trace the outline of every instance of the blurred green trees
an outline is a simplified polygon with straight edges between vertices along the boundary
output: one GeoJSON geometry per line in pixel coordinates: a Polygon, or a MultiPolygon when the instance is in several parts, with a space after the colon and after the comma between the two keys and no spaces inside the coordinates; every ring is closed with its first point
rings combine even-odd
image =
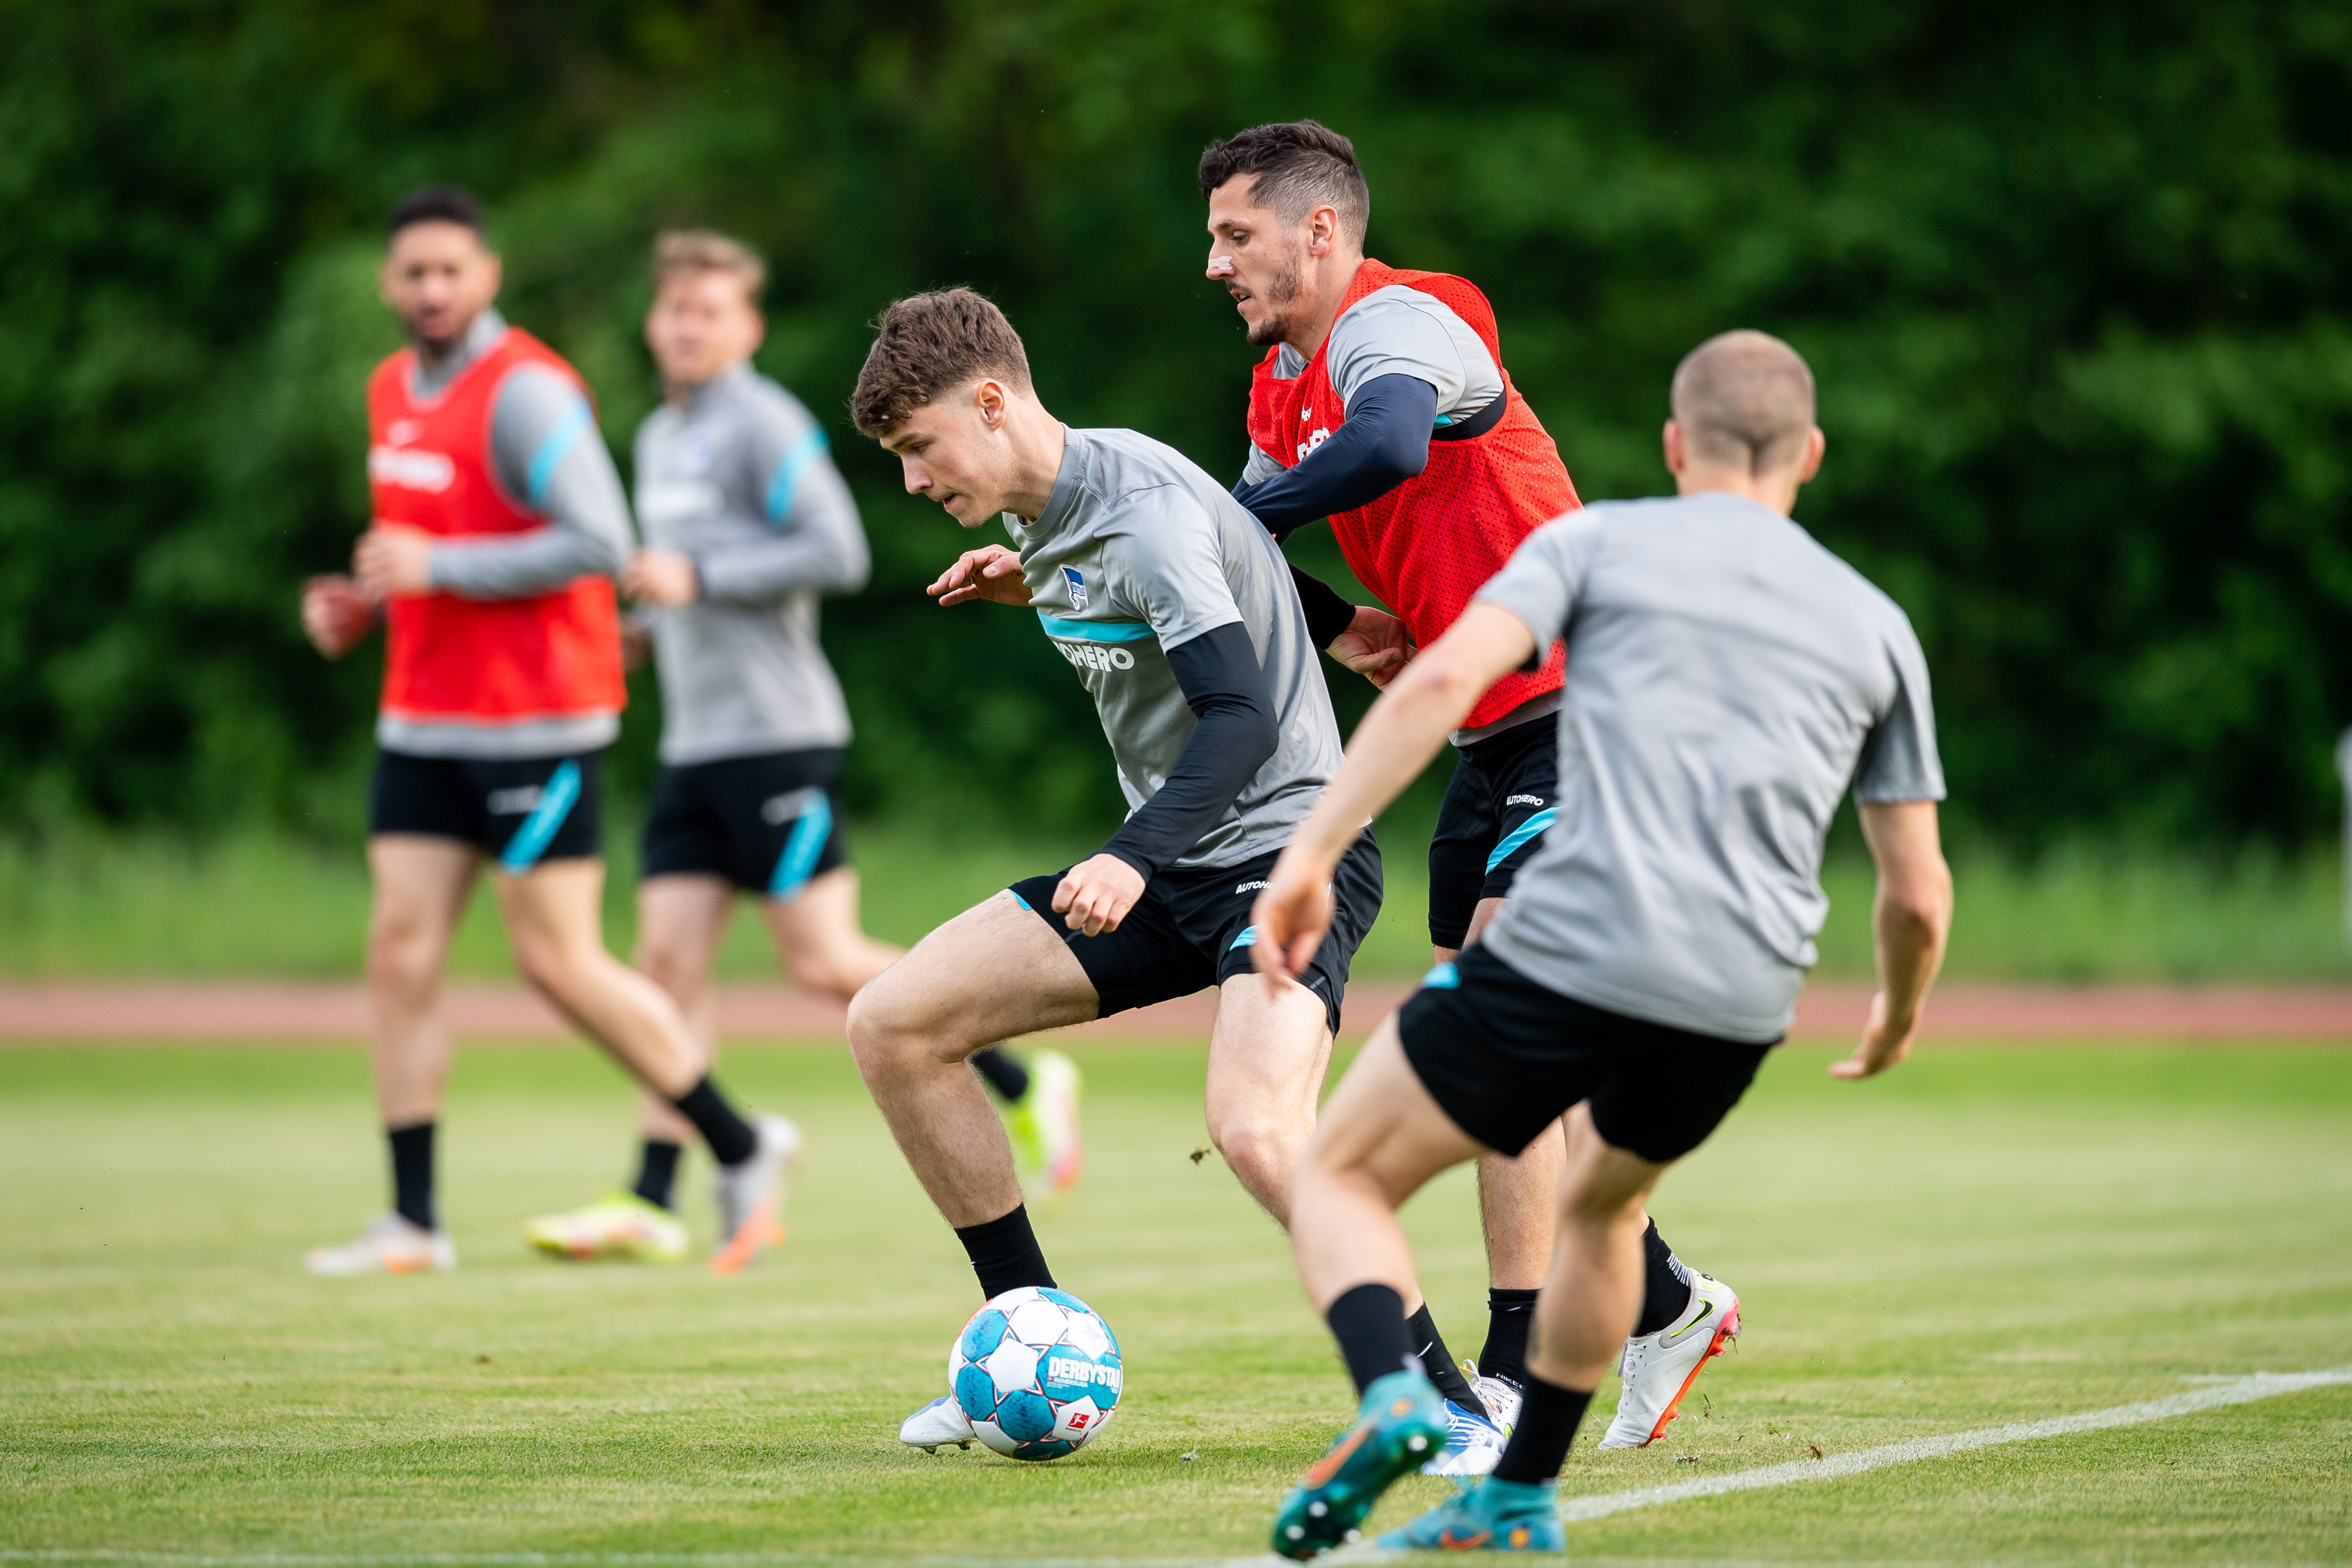
{"type": "MultiPolygon", "coordinates": [[[[1906,604],[1929,647],[1957,809],[2021,845],[2084,828],[2179,839],[2306,836],[2333,823],[2329,751],[2352,695],[2352,11],[2326,3],[1893,5],[1850,0],[1379,4],[969,0],[866,9],[610,0],[398,0],[362,8],[268,0],[0,0],[0,814],[355,823],[374,664],[320,664],[298,639],[291,598],[301,575],[338,566],[364,517],[361,381],[394,337],[372,294],[379,213],[398,190],[431,177],[469,182],[491,203],[509,269],[508,312],[572,356],[595,384],[616,453],[655,395],[635,333],[651,232],[687,220],[742,233],[775,262],[766,367],[831,422],[877,549],[874,586],[827,621],[860,727],[852,783],[863,807],[987,821],[1117,810],[1083,694],[1021,617],[934,610],[916,590],[962,541],[842,415],[873,312],[895,292],[960,280],[989,290],[1025,332],[1047,403],[1074,423],[1138,425],[1229,476],[1240,464],[1248,350],[1222,294],[1206,284],[1193,160],[1207,139],[1259,120],[1313,114],[1354,136],[1375,192],[1371,252],[1391,263],[1463,271],[1496,301],[1508,361],[1591,499],[1661,488],[1654,438],[1675,360],[1708,332],[1749,324],[1790,337],[1816,364],[1832,455],[1799,517],[1906,604]]],[[[625,744],[640,768],[654,724],[646,692],[625,744]]]]}

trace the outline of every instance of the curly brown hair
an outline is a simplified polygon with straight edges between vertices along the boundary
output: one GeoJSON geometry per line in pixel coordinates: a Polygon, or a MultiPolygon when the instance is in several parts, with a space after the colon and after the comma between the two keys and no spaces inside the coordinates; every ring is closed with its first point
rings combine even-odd
{"type": "Polygon", "coordinates": [[[1022,392],[1032,390],[1030,371],[1022,340],[998,306],[970,287],[955,287],[913,295],[894,301],[871,322],[877,334],[860,372],[850,402],[855,427],[868,436],[882,438],[933,399],[987,376],[1022,392]]]}

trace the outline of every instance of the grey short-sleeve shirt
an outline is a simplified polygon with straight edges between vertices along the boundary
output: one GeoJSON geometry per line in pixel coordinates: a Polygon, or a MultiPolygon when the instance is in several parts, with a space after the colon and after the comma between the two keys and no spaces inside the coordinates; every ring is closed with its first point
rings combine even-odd
{"type": "MultiPolygon", "coordinates": [[[[1439,427],[1474,416],[1504,393],[1502,372],[1475,330],[1438,298],[1399,283],[1371,291],[1336,319],[1325,350],[1326,371],[1344,409],[1364,385],[1385,375],[1403,374],[1423,381],[1436,392],[1436,418],[1439,427]]],[[[1283,469],[1252,442],[1244,477],[1259,484],[1283,469]]],[[[1276,355],[1276,379],[1296,379],[1307,369],[1307,359],[1286,343],[1276,355]]]]}
{"type": "Polygon", "coordinates": [[[1209,833],[1174,864],[1180,868],[1227,868],[1282,845],[1339,764],[1341,741],[1296,593],[1278,548],[1258,522],[1208,475],[1171,448],[1129,430],[1066,430],[1063,465],[1047,505],[1034,523],[1006,516],[1041,629],[1076,672],[1095,701],[1131,812],[1161,789],[1197,725],[1165,653],[1219,626],[1240,622],[1251,638],[1276,708],[1277,747],[1209,833]]]}
{"type": "Polygon", "coordinates": [[[1818,879],[1825,834],[1848,782],[1864,802],[1937,800],[1944,795],[1925,657],[1906,617],[1895,602],[1786,517],[1729,492],[1589,507],[1537,529],[1478,596],[1525,622],[1541,647],[1567,640],[1556,816],[1486,941],[1499,956],[1544,986],[1599,1008],[1719,1038],[1761,1043],[1786,1032],[1828,904],[1818,879]]]}
{"type": "Polygon", "coordinates": [[[852,735],[845,702],[818,636],[821,593],[855,591],[867,578],[869,554],[854,500],[829,457],[825,433],[796,398],[746,365],[736,366],[679,402],[658,407],[639,427],[635,445],[637,515],[648,545],[686,552],[695,563],[702,591],[694,601],[647,615],[664,701],[660,758],[674,767],[784,750],[844,747],[852,735]]]}

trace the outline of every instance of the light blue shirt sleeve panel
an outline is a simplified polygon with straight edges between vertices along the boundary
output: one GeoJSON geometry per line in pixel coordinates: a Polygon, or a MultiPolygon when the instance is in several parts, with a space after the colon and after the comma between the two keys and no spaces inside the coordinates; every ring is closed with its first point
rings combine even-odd
{"type": "Polygon", "coordinates": [[[1326,368],[1334,390],[1345,404],[1351,404],[1360,390],[1383,375],[1401,374],[1419,379],[1434,388],[1440,424],[1475,414],[1504,392],[1500,371],[1475,332],[1437,298],[1401,285],[1392,285],[1368,295],[1338,318],[1326,351],[1326,368]]]}
{"type": "Polygon", "coordinates": [[[587,575],[618,575],[634,546],[628,507],[616,470],[600,435],[585,396],[568,379],[541,366],[526,364],[510,371],[495,396],[491,423],[491,469],[508,497],[545,517],[548,527],[505,537],[452,541],[436,546],[429,572],[434,586],[472,599],[492,600],[532,596],[587,575]]]}
{"type": "Polygon", "coordinates": [[[1196,497],[1174,485],[1134,493],[1118,500],[1119,526],[1103,542],[1101,555],[1115,603],[1150,625],[1163,651],[1173,649],[1219,626],[1244,620],[1223,569],[1217,522],[1196,497]]]}
{"type": "Polygon", "coordinates": [[[1528,536],[1501,570],[1480,590],[1475,600],[1503,607],[1523,622],[1535,637],[1538,658],[1548,653],[1552,643],[1565,634],[1602,541],[1603,523],[1598,508],[1588,508],[1553,520],[1528,536]]]}
{"type": "Polygon", "coordinates": [[[1856,800],[1875,804],[1943,800],[1947,794],[1937,739],[1929,680],[1924,653],[1906,615],[1887,600],[1887,623],[1881,635],[1894,676],[1894,692],[1887,707],[1867,735],[1856,768],[1853,789],[1856,800]]]}
{"type": "Polygon", "coordinates": [[[749,606],[769,604],[794,591],[854,592],[865,585],[870,573],[870,551],[853,497],[830,458],[826,434],[797,399],[763,381],[744,406],[749,438],[743,442],[740,481],[755,514],[764,519],[773,537],[699,551],[695,560],[706,599],[749,606]]]}

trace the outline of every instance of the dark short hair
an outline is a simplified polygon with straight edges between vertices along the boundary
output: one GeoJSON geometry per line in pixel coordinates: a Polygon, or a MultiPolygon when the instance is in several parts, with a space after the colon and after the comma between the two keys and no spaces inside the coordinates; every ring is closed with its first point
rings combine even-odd
{"type": "Polygon", "coordinates": [[[1754,329],[1737,329],[1714,336],[1685,355],[1675,373],[1670,392],[1671,415],[1683,429],[1688,451],[1702,463],[1741,466],[1754,476],[1802,458],[1817,414],[1813,375],[1802,356],[1782,340],[1754,329]]]}
{"type": "Polygon", "coordinates": [[[387,218],[386,234],[388,239],[412,225],[426,222],[446,222],[460,225],[481,237],[485,230],[481,204],[470,191],[454,184],[433,183],[409,190],[394,202],[387,218]]]}
{"type": "Polygon", "coordinates": [[[878,439],[905,422],[919,406],[981,378],[992,377],[1023,392],[1031,389],[1030,371],[1022,341],[999,307],[971,288],[955,287],[914,295],[893,301],[871,324],[877,334],[859,374],[851,401],[852,420],[861,433],[878,439]]]}
{"type": "Polygon", "coordinates": [[[1360,246],[1368,228],[1370,204],[1368,185],[1349,138],[1311,120],[1258,125],[1207,147],[1199,162],[1199,184],[1204,200],[1230,180],[1244,174],[1256,176],[1252,193],[1259,204],[1272,208],[1285,223],[1296,224],[1316,206],[1328,204],[1337,210],[1343,236],[1360,246]]]}

